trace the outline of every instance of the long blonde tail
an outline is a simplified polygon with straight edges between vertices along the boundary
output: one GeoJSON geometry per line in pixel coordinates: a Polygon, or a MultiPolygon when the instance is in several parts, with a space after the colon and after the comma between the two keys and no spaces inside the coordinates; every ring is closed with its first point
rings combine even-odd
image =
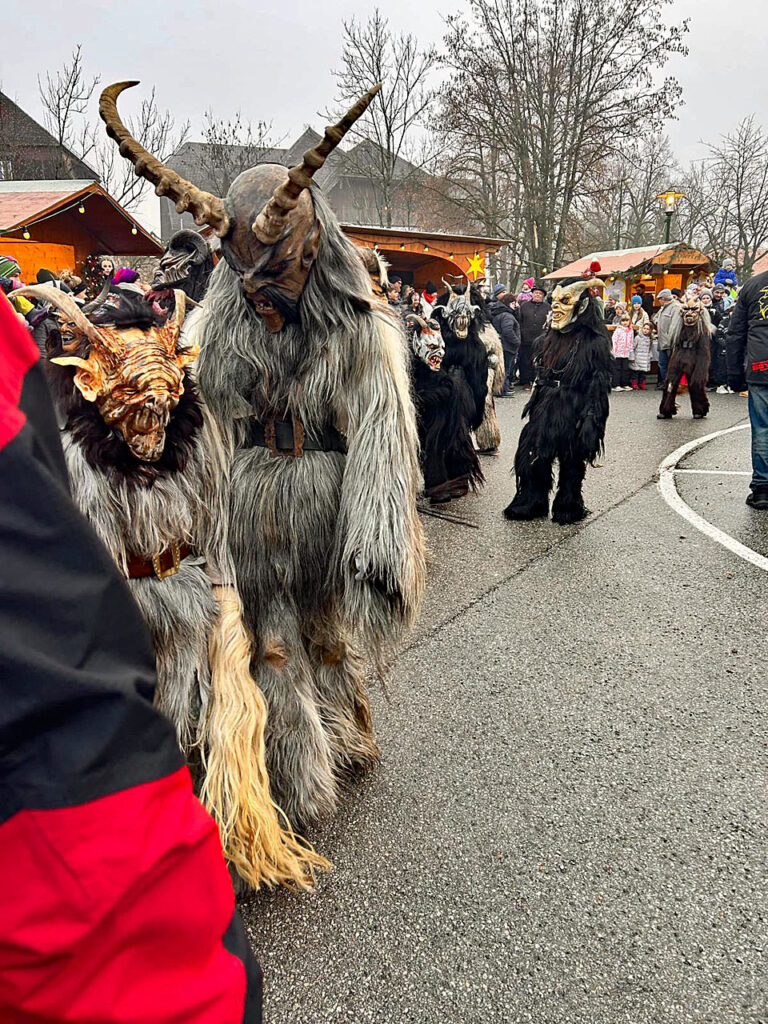
{"type": "Polygon", "coordinates": [[[331,868],[330,862],[316,853],[310,844],[295,834],[286,816],[272,800],[266,768],[264,736],[267,714],[264,698],[250,675],[251,645],[243,623],[240,599],[234,588],[218,587],[214,589],[221,609],[209,643],[211,690],[200,742],[204,771],[200,798],[217,822],[225,855],[245,882],[252,887],[282,885],[295,889],[310,889],[315,885],[315,872],[331,868]]]}

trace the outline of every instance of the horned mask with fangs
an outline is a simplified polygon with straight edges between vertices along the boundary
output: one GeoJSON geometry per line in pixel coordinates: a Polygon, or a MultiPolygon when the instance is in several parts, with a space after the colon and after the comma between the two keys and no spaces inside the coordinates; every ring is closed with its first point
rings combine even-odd
{"type": "Polygon", "coordinates": [[[583,278],[557,285],[552,293],[550,323],[552,330],[564,332],[569,332],[585,314],[589,308],[593,288],[604,288],[604,282],[596,277],[585,281],[583,278]]]}
{"type": "Polygon", "coordinates": [[[163,454],[168,423],[181,398],[184,388],[184,367],[195,359],[198,349],[179,347],[181,329],[184,321],[186,296],[177,290],[173,312],[162,326],[121,328],[91,323],[70,296],[51,286],[34,285],[22,289],[17,293],[49,304],[56,312],[60,325],[64,355],[51,358],[53,364],[74,367],[74,384],[87,402],[95,403],[104,422],[121,436],[136,459],[145,462],[156,462],[163,454]]]}
{"type": "Polygon", "coordinates": [[[190,211],[197,225],[209,224],[220,238],[223,257],[240,279],[244,293],[271,333],[280,331],[287,321],[296,320],[298,306],[307,278],[320,247],[320,229],[316,219],[310,187],[313,177],[381,89],[380,83],[368,91],[337,124],[326,128],[323,140],[305,154],[301,163],[290,169],[274,164],[259,165],[243,172],[234,181],[224,199],[203,191],[181,177],[150,154],[130,135],[117,112],[117,97],[127,88],[139,82],[124,82],[109,86],[101,94],[99,111],[109,134],[118,144],[121,155],[133,162],[136,174],[149,180],[155,187],[155,192],[174,201],[178,212],[190,211]]]}

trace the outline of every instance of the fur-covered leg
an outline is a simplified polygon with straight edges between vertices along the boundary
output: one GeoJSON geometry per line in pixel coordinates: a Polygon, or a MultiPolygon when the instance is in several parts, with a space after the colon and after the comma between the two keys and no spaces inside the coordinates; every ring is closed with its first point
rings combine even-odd
{"type": "Polygon", "coordinates": [[[236,591],[230,588],[217,588],[220,613],[210,641],[211,687],[206,716],[201,725],[199,739],[204,770],[200,799],[217,821],[225,854],[239,876],[251,887],[282,885],[292,888],[312,888],[316,870],[329,868],[330,864],[294,833],[286,817],[272,800],[266,766],[264,737],[267,715],[266,705],[250,674],[251,645],[242,621],[242,608],[236,591]]]}
{"type": "Polygon", "coordinates": [[[531,445],[532,437],[530,422],[523,429],[515,458],[515,469],[517,485],[517,491],[513,500],[504,511],[504,517],[513,520],[526,520],[547,516],[549,512],[549,496],[552,486],[552,457],[540,455],[531,445]]]}
{"type": "Polygon", "coordinates": [[[267,621],[260,623],[254,644],[251,673],[267,704],[266,761],[273,797],[286,813],[294,828],[300,829],[333,813],[336,809],[338,794],[333,752],[318,708],[313,671],[293,608],[276,598],[270,606],[267,621]]]}
{"type": "Polygon", "coordinates": [[[683,371],[673,355],[673,357],[668,367],[663,394],[658,413],[657,418],[664,419],[670,418],[676,414],[676,398],[678,389],[683,375],[683,371]]]}
{"type": "Polygon", "coordinates": [[[559,471],[558,486],[552,507],[552,520],[560,524],[570,524],[584,519],[589,513],[583,502],[582,490],[583,482],[586,471],[586,461],[572,456],[564,456],[559,459],[559,471]]]}
{"type": "Polygon", "coordinates": [[[493,388],[495,372],[495,366],[489,367],[488,387],[483,420],[476,432],[476,443],[481,454],[496,454],[501,441],[501,435],[497,417],[493,395],[493,388]]]}
{"type": "Polygon", "coordinates": [[[313,664],[319,711],[327,733],[337,768],[341,770],[371,767],[379,761],[380,752],[375,739],[371,709],[366,688],[366,663],[354,643],[341,627],[326,627],[321,633],[315,628],[313,637],[309,644],[309,653],[313,664]]]}
{"type": "Polygon", "coordinates": [[[692,410],[692,414],[694,418],[704,418],[708,414],[710,406],[705,386],[699,382],[695,383],[692,382],[689,387],[689,393],[692,410]]]}

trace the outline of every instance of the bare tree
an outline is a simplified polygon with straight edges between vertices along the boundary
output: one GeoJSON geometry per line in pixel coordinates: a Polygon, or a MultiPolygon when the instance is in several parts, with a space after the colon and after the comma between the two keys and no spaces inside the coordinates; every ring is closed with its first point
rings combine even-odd
{"type": "MultiPolygon", "coordinates": [[[[658,83],[655,75],[673,53],[686,53],[682,40],[688,24],[665,26],[662,13],[671,0],[628,0],[622,5],[605,4],[603,0],[469,0],[470,21],[451,19],[444,59],[461,81],[474,83],[473,90],[496,96],[494,126],[510,173],[518,183],[522,194],[522,234],[527,257],[535,265],[549,268],[561,262],[568,245],[569,225],[574,204],[588,192],[598,167],[629,142],[659,131],[679,104],[680,87],[673,78],[658,83]]],[[[479,118],[476,127],[481,133],[487,128],[479,118]]]]}
{"type": "Polygon", "coordinates": [[[380,224],[391,227],[398,217],[399,190],[408,191],[428,167],[430,156],[418,134],[418,129],[431,104],[434,94],[429,81],[438,59],[434,47],[421,50],[415,36],[393,33],[386,18],[377,9],[364,25],[354,20],[344,22],[344,39],[341,69],[333,73],[337,82],[336,109],[331,116],[347,108],[375,83],[381,82],[383,87],[365,113],[356,123],[349,136],[359,144],[345,158],[346,169],[364,181],[363,192],[369,192],[380,224]]]}
{"type": "Polygon", "coordinates": [[[261,121],[255,123],[244,121],[239,110],[232,119],[224,121],[215,117],[210,109],[205,112],[203,134],[206,146],[202,154],[202,171],[216,195],[226,195],[233,180],[243,171],[264,160],[269,151],[275,146],[270,140],[271,124],[261,121]]]}
{"type": "Polygon", "coordinates": [[[735,260],[740,274],[745,278],[751,275],[755,262],[768,248],[768,136],[752,114],[741,122],[733,133],[723,136],[719,144],[708,145],[709,155],[705,160],[691,165],[684,183],[687,200],[684,209],[688,231],[718,261],[728,254],[735,260]]]}
{"type": "Polygon", "coordinates": [[[71,59],[53,74],[47,73],[44,82],[38,74],[38,90],[45,112],[44,116],[45,126],[59,143],[61,168],[58,172],[61,176],[74,177],[76,172],[68,152],[73,152],[81,159],[86,160],[95,147],[95,132],[85,116],[95,89],[99,82],[99,76],[87,77],[84,70],[81,44],[77,44],[72,53],[71,59]]]}
{"type": "MultiPolygon", "coordinates": [[[[78,43],[69,62],[52,75],[47,73],[45,80],[38,78],[39,97],[46,111],[46,124],[61,146],[62,172],[73,177],[74,169],[68,151],[87,163],[95,171],[106,190],[119,202],[128,208],[135,207],[150,186],[146,180],[135,175],[131,164],[120,156],[117,147],[108,139],[98,118],[89,116],[95,89],[99,81],[98,75],[90,79],[85,75],[81,47],[78,43]]],[[[188,123],[177,128],[171,115],[158,109],[153,90],[149,98],[143,100],[138,115],[127,119],[128,130],[143,146],[163,162],[184,142],[189,130],[188,123]]]]}

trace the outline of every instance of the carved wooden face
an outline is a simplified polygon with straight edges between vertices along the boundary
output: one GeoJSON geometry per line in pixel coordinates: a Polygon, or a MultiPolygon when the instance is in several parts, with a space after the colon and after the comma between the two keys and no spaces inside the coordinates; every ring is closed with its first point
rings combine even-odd
{"type": "Polygon", "coordinates": [[[602,282],[596,279],[578,281],[567,285],[557,285],[552,293],[551,310],[551,329],[558,331],[569,330],[575,323],[579,316],[586,312],[589,304],[591,289],[602,286],[602,282]]]}
{"type": "Polygon", "coordinates": [[[79,322],[63,324],[64,336],[73,339],[64,345],[65,349],[78,348],[86,342],[91,346],[87,356],[69,355],[52,358],[54,364],[75,367],[74,383],[86,401],[95,403],[105,423],[118,432],[136,458],[146,462],[156,462],[163,454],[166,430],[172,413],[178,404],[184,389],[184,367],[196,357],[198,349],[178,349],[178,343],[184,316],[184,295],[177,291],[174,314],[165,325],[144,330],[137,327],[120,328],[90,325],[87,333],[79,322]]]}
{"type": "Polygon", "coordinates": [[[424,319],[416,315],[409,314],[406,319],[411,339],[411,344],[414,354],[428,366],[430,370],[437,372],[441,367],[445,353],[445,343],[441,333],[439,323],[433,319],[424,319]]]}
{"type": "Polygon", "coordinates": [[[253,309],[263,318],[269,332],[277,332],[287,323],[298,318],[298,303],[304,289],[309,272],[319,251],[320,229],[315,219],[314,206],[309,189],[302,193],[295,208],[286,214],[284,232],[274,245],[264,245],[253,231],[253,223],[280,184],[288,180],[288,169],[277,165],[261,165],[244,172],[235,179],[225,200],[231,226],[221,243],[223,257],[240,279],[244,293],[253,309]]]}
{"type": "Polygon", "coordinates": [[[685,325],[690,327],[696,325],[701,317],[702,305],[700,298],[697,296],[690,296],[685,301],[683,308],[683,321],[685,325]]]}

